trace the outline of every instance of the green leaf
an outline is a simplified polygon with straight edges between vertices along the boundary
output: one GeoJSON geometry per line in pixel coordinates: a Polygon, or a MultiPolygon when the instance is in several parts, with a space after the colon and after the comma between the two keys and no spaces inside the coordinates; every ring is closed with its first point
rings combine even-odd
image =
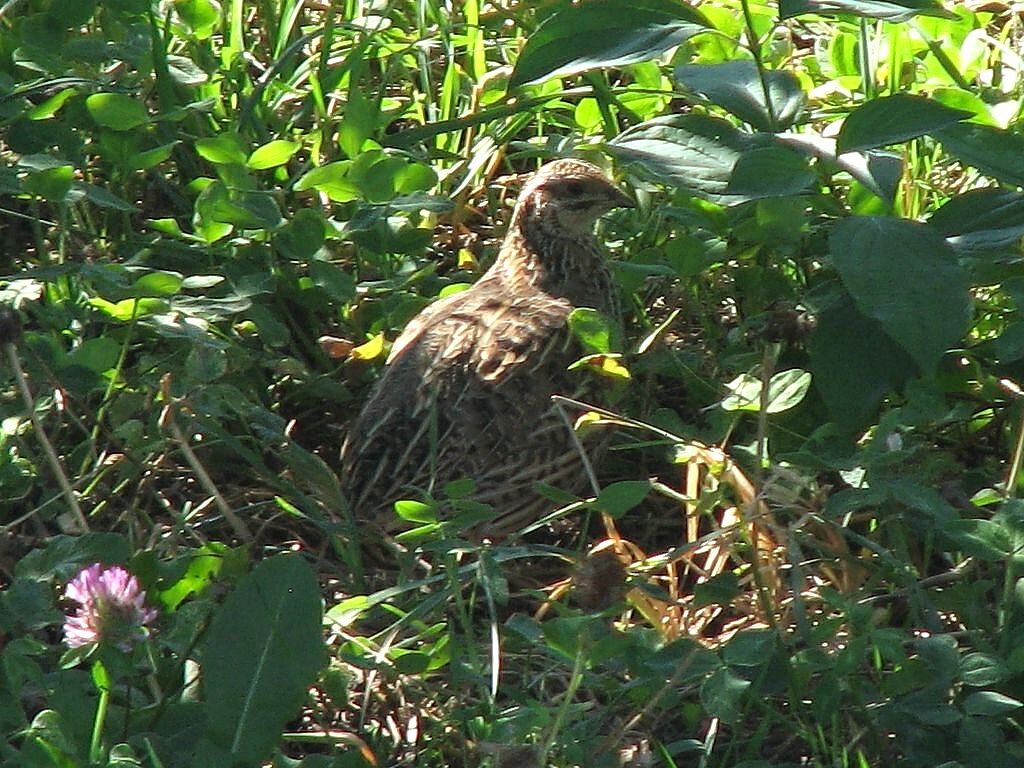
{"type": "Polygon", "coordinates": [[[725,647],[723,654],[724,661],[729,665],[741,667],[763,667],[771,660],[777,643],[775,632],[768,630],[751,629],[738,632],[725,647]]]}
{"type": "Polygon", "coordinates": [[[310,208],[302,208],[295,212],[291,219],[273,235],[273,245],[284,257],[294,261],[304,261],[312,258],[324,244],[326,237],[326,222],[321,211],[310,208]]]}
{"type": "Polygon", "coordinates": [[[742,153],[752,147],[751,138],[741,133],[724,120],[693,114],[656,118],[628,129],[606,144],[608,152],[622,162],[637,165],[650,177],[660,182],[698,192],[715,201],[725,199],[733,169],[742,153]]]}
{"type": "Polygon", "coordinates": [[[155,166],[165,161],[170,157],[177,142],[172,142],[135,154],[128,159],[128,168],[135,170],[144,170],[155,166]]]}
{"type": "Polygon", "coordinates": [[[966,714],[971,715],[1000,718],[1015,710],[1019,709],[1024,705],[1021,701],[994,691],[982,691],[968,695],[964,701],[964,710],[966,714]]]}
{"type": "Polygon", "coordinates": [[[973,113],[945,106],[938,102],[922,96],[901,93],[870,100],[853,111],[845,120],[837,138],[837,151],[841,153],[871,149],[898,143],[936,131],[956,123],[973,117],[973,113]]]}
{"type": "Polygon", "coordinates": [[[996,127],[974,123],[958,123],[932,133],[948,151],[965,163],[1006,184],[1019,187],[1024,185],[1024,136],[996,127]]]}
{"type": "Polygon", "coordinates": [[[33,172],[26,175],[22,182],[22,187],[26,193],[35,195],[52,202],[62,202],[72,187],[74,171],[71,165],[61,165],[33,172]]]}
{"type": "Polygon", "coordinates": [[[230,752],[233,763],[257,764],[266,759],[279,739],[284,725],[299,714],[307,690],[326,661],[321,631],[322,613],[320,592],[314,572],[300,556],[288,554],[265,559],[239,584],[216,613],[203,647],[202,664],[209,741],[230,752]]]}
{"type": "Polygon", "coordinates": [[[779,5],[780,18],[785,19],[808,13],[820,15],[846,14],[895,22],[905,21],[917,15],[927,15],[956,19],[955,15],[943,8],[939,0],[910,0],[885,2],[880,0],[780,0],[779,5]]]}
{"type": "Polygon", "coordinates": [[[858,311],[852,299],[845,295],[816,313],[817,322],[808,342],[811,369],[815,386],[821,394],[832,419],[844,430],[853,431],[871,422],[883,397],[916,374],[917,370],[908,354],[882,330],[881,324],[858,311]]]}
{"type": "Polygon", "coordinates": [[[780,70],[764,71],[764,82],[753,60],[740,59],[721,63],[678,66],[674,72],[675,79],[689,90],[704,94],[707,98],[758,130],[765,131],[780,131],[791,127],[806,103],[806,97],[796,76],[789,72],[780,70]],[[770,108],[764,92],[767,87],[770,108]]]}
{"type": "Polygon", "coordinates": [[[830,239],[830,253],[843,282],[861,312],[879,322],[886,333],[907,352],[924,372],[933,372],[944,353],[960,342],[970,323],[971,308],[968,275],[957,262],[952,249],[940,235],[927,225],[886,217],[854,217],[838,223],[830,239]]]}
{"type": "Polygon", "coordinates": [[[140,98],[114,93],[95,93],[86,98],[86,107],[93,119],[101,126],[120,131],[129,131],[149,123],[149,118],[144,103],[140,98]]]}
{"type": "Polygon", "coordinates": [[[262,170],[277,167],[285,164],[302,147],[299,142],[278,139],[269,142],[259,147],[251,153],[247,161],[248,167],[255,170],[262,170]]]}
{"type": "Polygon", "coordinates": [[[725,667],[717,670],[705,680],[701,687],[700,694],[701,703],[710,715],[718,717],[725,722],[735,722],[742,716],[745,694],[752,683],[738,677],[725,667]]]}
{"type": "Polygon", "coordinates": [[[221,5],[215,0],[176,0],[173,6],[175,12],[179,18],[197,40],[204,40],[209,38],[220,24],[221,16],[221,5]]]}
{"type": "Polygon", "coordinates": [[[139,297],[148,297],[171,296],[177,294],[181,289],[183,282],[183,276],[177,273],[155,270],[139,277],[130,288],[132,296],[139,297]]]}
{"type": "Polygon", "coordinates": [[[123,535],[105,532],[91,532],[76,536],[57,535],[47,542],[45,547],[33,549],[15,564],[15,576],[39,580],[51,580],[68,581],[81,569],[95,562],[110,564],[126,563],[133,552],[123,535]]]}
{"type": "Polygon", "coordinates": [[[586,307],[578,307],[571,312],[568,319],[570,329],[580,342],[585,352],[589,354],[599,354],[611,352],[613,329],[609,320],[597,310],[586,307]]]}
{"type": "Polygon", "coordinates": [[[82,194],[92,203],[100,207],[127,212],[133,212],[138,210],[135,206],[101,187],[77,180],[72,182],[71,189],[82,194]]]}
{"type": "Polygon", "coordinates": [[[315,260],[310,263],[310,275],[313,280],[314,284],[325,290],[332,299],[340,303],[352,301],[356,295],[356,286],[355,281],[350,273],[329,262],[315,260]]]}
{"type": "Polygon", "coordinates": [[[965,684],[976,687],[982,687],[995,685],[1006,679],[1010,674],[1003,662],[996,657],[985,653],[976,652],[966,654],[960,661],[961,678],[965,684]]]}
{"type": "Polygon", "coordinates": [[[348,178],[348,170],[351,165],[351,161],[338,161],[312,169],[301,177],[295,184],[294,189],[301,192],[310,189],[315,189],[326,194],[333,202],[346,202],[360,198],[359,189],[353,181],[348,178]]]}
{"type": "Polygon", "coordinates": [[[77,347],[68,353],[65,364],[80,366],[98,373],[103,373],[113,368],[117,363],[120,353],[120,345],[113,339],[109,337],[99,337],[92,339],[88,339],[84,341],[77,347]]]}
{"type": "Polygon", "coordinates": [[[242,142],[236,135],[223,134],[215,137],[199,139],[195,143],[195,149],[201,157],[214,164],[226,164],[245,165],[248,159],[247,155],[242,146],[242,142]]]}
{"type": "Polygon", "coordinates": [[[709,26],[703,15],[689,6],[669,0],[635,0],[626,5],[619,0],[592,0],[582,5],[569,5],[551,16],[529,37],[510,78],[509,87],[514,88],[550,78],[567,76],[598,68],[623,66],[653,59],[709,26]]]}
{"type": "Polygon", "coordinates": [[[434,505],[410,499],[396,501],[394,504],[395,513],[402,519],[411,522],[423,524],[432,524],[439,521],[436,508],[434,505]]]}
{"type": "Polygon", "coordinates": [[[950,243],[959,254],[974,254],[1002,250],[1016,246],[1024,234],[1024,193],[996,188],[971,189],[952,199],[936,211],[929,220],[929,224],[938,230],[950,243]]]}
{"type": "Polygon", "coordinates": [[[597,497],[595,504],[600,509],[613,517],[617,518],[639,505],[650,494],[651,484],[646,480],[629,480],[612,483],[601,490],[597,497]]]}
{"type": "Polygon", "coordinates": [[[739,156],[730,176],[725,192],[729,195],[735,195],[747,200],[798,195],[809,190],[816,178],[807,161],[801,154],[784,146],[767,146],[749,150],[739,156]]]}
{"type": "MultiPolygon", "coordinates": [[[[770,414],[782,412],[795,406],[803,400],[810,386],[812,377],[809,372],[799,369],[790,369],[773,375],[768,386],[766,413],[770,414]]],[[[760,402],[762,383],[759,378],[744,373],[725,386],[731,393],[721,401],[721,407],[727,411],[739,411],[758,412],[761,406],[760,402]]]]}

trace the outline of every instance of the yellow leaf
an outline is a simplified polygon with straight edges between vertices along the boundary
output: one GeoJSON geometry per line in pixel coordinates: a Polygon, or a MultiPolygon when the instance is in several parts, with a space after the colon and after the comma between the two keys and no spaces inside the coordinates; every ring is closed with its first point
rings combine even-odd
{"type": "Polygon", "coordinates": [[[602,355],[595,360],[597,369],[603,374],[615,378],[626,379],[630,379],[630,374],[627,368],[621,364],[616,357],[606,355],[602,355]]]}
{"type": "Polygon", "coordinates": [[[383,353],[384,345],[384,333],[379,333],[368,341],[352,349],[349,356],[351,360],[367,361],[371,361],[379,357],[383,353]]]}
{"type": "Polygon", "coordinates": [[[457,263],[458,269],[463,270],[474,271],[478,269],[478,263],[473,253],[468,248],[461,248],[458,253],[458,259],[457,263]]]}

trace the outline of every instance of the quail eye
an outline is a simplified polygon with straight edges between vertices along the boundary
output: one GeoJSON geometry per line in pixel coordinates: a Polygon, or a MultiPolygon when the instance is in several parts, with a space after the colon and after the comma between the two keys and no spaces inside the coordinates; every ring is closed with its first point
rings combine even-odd
{"type": "Polygon", "coordinates": [[[569,181],[566,186],[566,190],[570,196],[577,197],[581,196],[584,191],[584,187],[581,181],[569,181]]]}

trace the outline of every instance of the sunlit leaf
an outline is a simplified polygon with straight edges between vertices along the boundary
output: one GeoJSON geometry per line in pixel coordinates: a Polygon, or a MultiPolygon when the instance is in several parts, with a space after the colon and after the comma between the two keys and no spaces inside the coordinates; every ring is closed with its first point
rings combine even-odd
{"type": "Polygon", "coordinates": [[[922,96],[901,93],[870,100],[857,108],[846,118],[837,138],[837,151],[841,153],[871,149],[902,142],[928,133],[932,133],[955,123],[971,118],[973,113],[951,108],[922,96]]]}
{"type": "Polygon", "coordinates": [[[383,354],[385,338],[383,333],[379,333],[368,341],[354,348],[350,355],[350,359],[362,361],[370,361],[376,359],[383,354]]]}
{"type": "Polygon", "coordinates": [[[284,165],[300,149],[301,143],[280,139],[271,141],[259,147],[252,152],[247,161],[248,167],[257,170],[267,169],[284,165]]]}
{"type": "Polygon", "coordinates": [[[144,102],[138,98],[119,93],[95,93],[86,98],[86,106],[90,114],[99,125],[119,131],[129,131],[150,122],[144,102]]]}
{"type": "Polygon", "coordinates": [[[704,94],[710,100],[761,131],[777,131],[787,129],[794,123],[803,108],[806,97],[797,79],[792,73],[782,70],[768,70],[761,73],[753,61],[742,59],[712,64],[686,65],[675,68],[674,77],[688,89],[704,94]]]}
{"type": "Polygon", "coordinates": [[[551,78],[576,74],[593,69],[631,64],[652,59],[707,27],[708,23],[698,11],[686,5],[668,0],[636,0],[625,6],[618,0],[592,0],[585,4],[569,5],[549,17],[529,38],[516,64],[509,83],[512,88],[551,78]]]}
{"type": "Polygon", "coordinates": [[[949,18],[957,18],[954,14],[944,9],[939,0],[905,0],[901,2],[894,0],[888,2],[881,0],[780,0],[779,5],[780,18],[784,19],[807,13],[822,15],[833,14],[847,14],[864,17],[882,19],[893,22],[907,21],[917,15],[928,15],[949,18]]]}

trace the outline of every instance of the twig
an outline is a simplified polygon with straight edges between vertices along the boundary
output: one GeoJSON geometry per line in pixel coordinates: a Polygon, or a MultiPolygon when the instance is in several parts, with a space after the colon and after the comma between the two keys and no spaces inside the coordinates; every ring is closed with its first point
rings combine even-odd
{"type": "Polygon", "coordinates": [[[190,446],[187,438],[175,418],[174,413],[177,403],[170,395],[170,375],[166,373],[161,382],[161,388],[166,404],[160,418],[161,425],[166,426],[178,443],[183,455],[204,489],[213,499],[221,513],[234,530],[236,535],[245,542],[250,543],[254,541],[254,537],[244,522],[228,504],[190,446]]]}
{"type": "Polygon", "coordinates": [[[61,464],[58,456],[45,431],[42,421],[36,411],[35,402],[19,360],[15,344],[9,341],[3,344],[7,359],[14,373],[15,379],[29,413],[30,418],[45,455],[77,524],[82,532],[88,532],[89,526],[74,490],[61,464]]]}

